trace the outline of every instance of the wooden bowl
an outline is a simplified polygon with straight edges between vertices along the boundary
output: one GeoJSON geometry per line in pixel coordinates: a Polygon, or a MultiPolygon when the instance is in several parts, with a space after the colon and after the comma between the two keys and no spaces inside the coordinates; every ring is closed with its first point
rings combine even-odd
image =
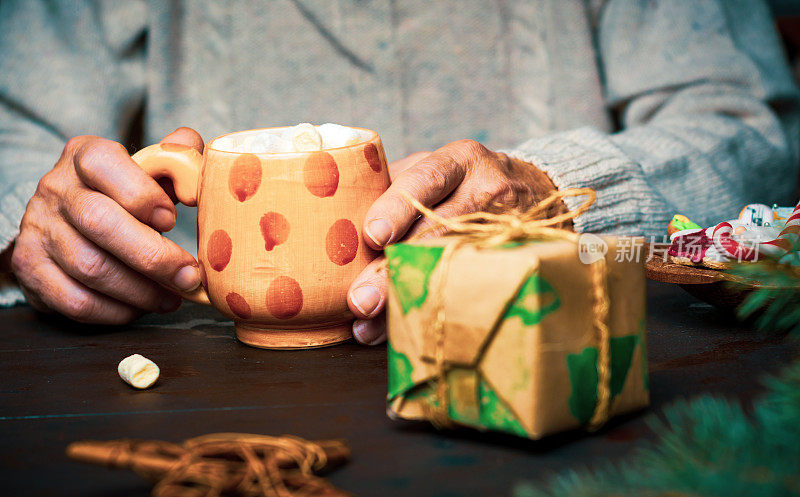
{"type": "Polygon", "coordinates": [[[750,292],[758,286],[744,283],[724,271],[692,266],[679,265],[668,261],[663,250],[661,252],[655,251],[653,257],[645,263],[646,277],[651,280],[676,284],[695,297],[721,309],[733,310],[741,304],[750,292]]]}

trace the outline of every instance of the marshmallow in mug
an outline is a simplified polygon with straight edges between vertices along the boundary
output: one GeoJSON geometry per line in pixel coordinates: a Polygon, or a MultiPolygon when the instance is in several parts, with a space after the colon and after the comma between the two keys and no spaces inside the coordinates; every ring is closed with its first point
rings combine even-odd
{"type": "Polygon", "coordinates": [[[302,123],[297,126],[241,133],[219,138],[214,141],[213,147],[218,150],[240,153],[270,153],[305,152],[344,147],[356,144],[368,138],[360,130],[332,123],[327,123],[316,126],[309,123],[302,123]]]}

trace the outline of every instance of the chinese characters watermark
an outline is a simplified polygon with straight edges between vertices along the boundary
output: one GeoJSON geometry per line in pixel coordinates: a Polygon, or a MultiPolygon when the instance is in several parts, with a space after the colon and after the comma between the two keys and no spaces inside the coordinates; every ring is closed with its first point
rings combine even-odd
{"type": "MultiPolygon", "coordinates": [[[[616,262],[648,262],[655,259],[659,259],[666,263],[669,259],[669,250],[671,246],[675,246],[675,251],[680,257],[689,259],[693,261],[701,261],[709,249],[714,249],[717,255],[732,261],[742,262],[746,260],[757,260],[759,252],[759,242],[752,240],[736,240],[733,244],[734,250],[725,251],[715,245],[711,239],[702,236],[694,237],[678,238],[672,243],[667,236],[660,237],[652,236],[648,238],[642,237],[616,237],[617,241],[613,256],[616,262]]],[[[588,233],[580,235],[578,243],[578,253],[580,261],[585,264],[591,264],[606,256],[609,251],[608,243],[602,238],[596,235],[588,233]]]]}

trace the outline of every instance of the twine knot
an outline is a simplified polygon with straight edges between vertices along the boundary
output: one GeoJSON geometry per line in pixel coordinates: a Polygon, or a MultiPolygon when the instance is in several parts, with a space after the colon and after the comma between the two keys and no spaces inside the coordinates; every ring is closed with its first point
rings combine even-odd
{"type": "Polygon", "coordinates": [[[332,488],[327,482],[313,474],[327,465],[327,454],[318,444],[300,438],[287,435],[279,437],[233,433],[217,433],[187,440],[181,445],[155,441],[138,443],[131,441],[128,453],[145,454],[161,454],[175,457],[174,461],[165,474],[149,470],[134,463],[131,467],[142,475],[158,481],[152,492],[154,496],[216,497],[232,490],[238,495],[257,497],[289,497],[312,494],[316,491],[332,488]],[[291,460],[296,469],[291,483],[294,489],[287,485],[284,465],[291,460]]]}
{"type": "Polygon", "coordinates": [[[577,235],[573,232],[557,227],[573,219],[587,211],[596,200],[596,192],[589,188],[580,188],[553,192],[550,196],[528,209],[523,211],[512,209],[502,213],[478,212],[447,218],[441,216],[404,192],[402,194],[410,204],[431,222],[431,226],[409,239],[414,240],[441,228],[445,228],[444,236],[459,235],[466,237],[465,241],[484,247],[491,247],[514,241],[525,241],[540,238],[576,239],[577,235]],[[587,195],[587,200],[576,208],[556,215],[547,215],[561,199],[587,195]]]}

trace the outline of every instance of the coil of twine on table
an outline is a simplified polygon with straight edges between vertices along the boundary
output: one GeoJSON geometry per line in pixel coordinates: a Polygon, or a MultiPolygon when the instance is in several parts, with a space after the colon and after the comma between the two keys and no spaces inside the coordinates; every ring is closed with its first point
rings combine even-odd
{"type": "MultiPolygon", "coordinates": [[[[444,354],[445,332],[444,324],[446,320],[443,291],[453,254],[462,246],[468,244],[481,248],[495,247],[511,242],[522,242],[536,240],[563,240],[578,243],[580,235],[575,232],[556,227],[586,212],[596,200],[596,192],[589,188],[554,191],[550,196],[524,212],[514,210],[503,213],[478,212],[450,218],[444,218],[405,193],[405,199],[430,222],[431,226],[410,239],[414,240],[435,230],[446,229],[444,236],[459,236],[444,247],[436,277],[430,282],[430,293],[433,298],[433,317],[426,331],[434,336],[434,361],[437,371],[434,401],[426,406],[426,416],[438,429],[455,425],[449,416],[449,389],[446,377],[447,366],[444,354]],[[565,197],[588,196],[587,200],[575,209],[553,215],[548,214],[565,197]]],[[[596,406],[587,428],[592,431],[600,428],[608,420],[610,404],[610,336],[607,323],[609,308],[606,279],[607,271],[605,258],[601,258],[590,265],[593,293],[593,326],[598,346],[598,397],[596,406]]],[[[512,294],[507,304],[517,296],[512,294]]]]}
{"type": "Polygon", "coordinates": [[[318,444],[293,436],[272,437],[268,436],[234,433],[220,433],[189,439],[180,445],[161,441],[129,441],[121,446],[108,464],[117,467],[129,467],[144,477],[157,482],[152,491],[153,497],[215,497],[232,494],[250,497],[296,497],[319,494],[321,490],[334,489],[327,481],[312,474],[327,465],[327,454],[318,444]],[[175,461],[164,471],[141,464],[142,454],[149,454],[172,457],[175,461]],[[292,461],[296,466],[290,487],[287,483],[286,469],[279,466],[279,461],[285,466],[286,461],[292,461]]]}

